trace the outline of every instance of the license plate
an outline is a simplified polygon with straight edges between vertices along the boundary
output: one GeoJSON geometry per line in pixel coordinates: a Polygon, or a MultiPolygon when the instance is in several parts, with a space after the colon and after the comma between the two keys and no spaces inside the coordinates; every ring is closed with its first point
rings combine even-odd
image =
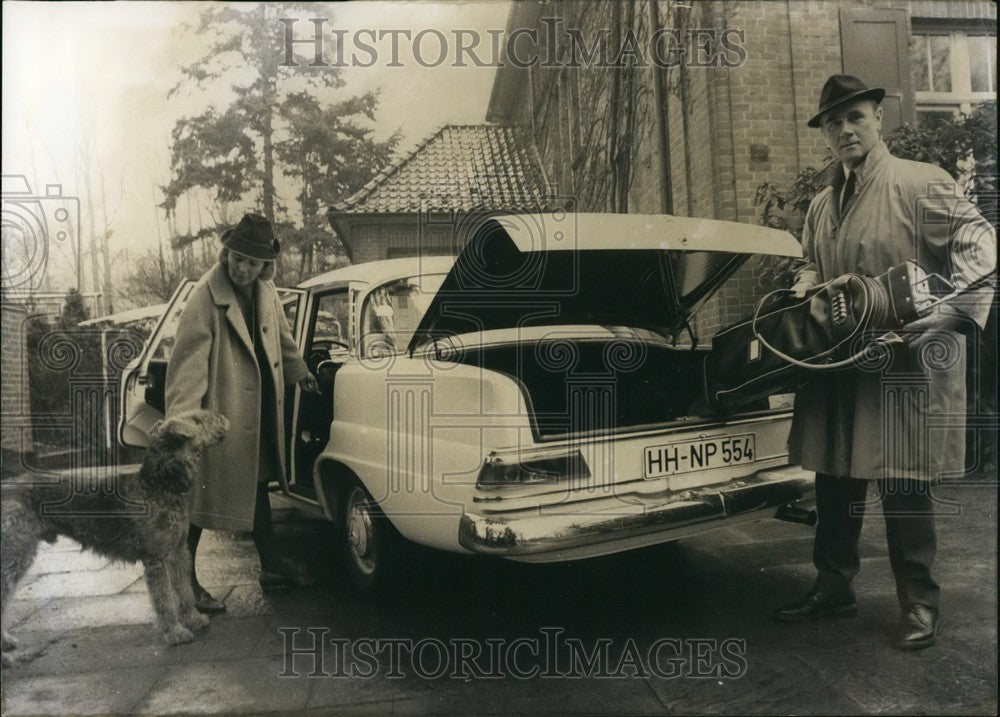
{"type": "Polygon", "coordinates": [[[644,478],[650,479],[674,475],[693,471],[708,470],[754,462],[756,453],[755,446],[755,434],[742,434],[738,435],[685,441],[645,447],[643,464],[644,478]]]}

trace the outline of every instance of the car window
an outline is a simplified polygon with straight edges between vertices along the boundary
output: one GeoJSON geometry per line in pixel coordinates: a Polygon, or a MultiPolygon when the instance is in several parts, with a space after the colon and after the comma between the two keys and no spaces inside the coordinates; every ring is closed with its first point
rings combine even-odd
{"type": "Polygon", "coordinates": [[[189,296],[195,284],[192,282],[181,290],[182,292],[168,309],[168,313],[164,318],[158,334],[155,338],[156,343],[150,355],[151,360],[169,360],[175,341],[175,337],[180,317],[189,296]]]}
{"type": "Polygon", "coordinates": [[[295,325],[298,312],[299,302],[299,298],[298,294],[286,294],[281,296],[282,308],[289,326],[294,330],[295,325]]]}
{"type": "Polygon", "coordinates": [[[349,315],[349,306],[348,295],[346,291],[340,291],[319,297],[317,301],[317,312],[312,337],[313,342],[320,341],[335,341],[344,343],[348,341],[347,335],[349,315]]]}
{"type": "Polygon", "coordinates": [[[391,282],[377,288],[368,295],[363,308],[361,322],[361,340],[362,354],[368,356],[392,354],[404,351],[408,345],[431,301],[443,282],[445,274],[409,277],[391,282]]]}

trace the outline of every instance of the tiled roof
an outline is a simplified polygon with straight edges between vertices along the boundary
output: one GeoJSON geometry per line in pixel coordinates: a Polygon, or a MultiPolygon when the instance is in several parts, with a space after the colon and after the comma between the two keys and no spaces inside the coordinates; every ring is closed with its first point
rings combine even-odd
{"type": "Polygon", "coordinates": [[[345,213],[406,213],[439,209],[461,211],[480,209],[537,209],[543,205],[545,194],[544,177],[529,137],[522,129],[510,126],[483,124],[479,125],[446,125],[422,142],[409,154],[401,157],[374,177],[368,184],[344,202],[334,205],[333,211],[345,213]]]}

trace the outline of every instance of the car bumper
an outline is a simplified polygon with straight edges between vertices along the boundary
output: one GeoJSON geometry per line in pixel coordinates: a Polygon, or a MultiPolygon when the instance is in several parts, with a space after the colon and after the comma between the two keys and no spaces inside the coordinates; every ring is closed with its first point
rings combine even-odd
{"type": "Polygon", "coordinates": [[[655,496],[619,496],[559,506],[511,511],[493,510],[465,514],[459,523],[459,543],[468,551],[528,562],[556,562],[612,553],[669,541],[735,523],[773,517],[775,510],[784,505],[812,498],[814,491],[814,473],[794,465],[758,472],[744,479],[723,484],[655,496]]]}

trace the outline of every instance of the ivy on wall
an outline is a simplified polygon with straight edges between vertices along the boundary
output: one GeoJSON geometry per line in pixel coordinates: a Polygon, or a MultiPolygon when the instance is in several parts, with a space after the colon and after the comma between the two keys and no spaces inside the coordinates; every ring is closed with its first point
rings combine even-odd
{"type": "Polygon", "coordinates": [[[564,6],[567,28],[606,28],[609,32],[603,38],[608,64],[573,67],[566,54],[567,43],[557,68],[532,68],[533,120],[536,141],[550,178],[562,195],[572,195],[578,211],[627,212],[637,164],[637,151],[649,138],[655,126],[651,68],[630,65],[631,60],[623,55],[620,68],[614,54],[631,45],[622,39],[633,35],[640,47],[647,47],[652,33],[649,22],[648,0],[588,0],[564,6]],[[546,72],[558,73],[554,81],[542,74],[546,72]]]}

